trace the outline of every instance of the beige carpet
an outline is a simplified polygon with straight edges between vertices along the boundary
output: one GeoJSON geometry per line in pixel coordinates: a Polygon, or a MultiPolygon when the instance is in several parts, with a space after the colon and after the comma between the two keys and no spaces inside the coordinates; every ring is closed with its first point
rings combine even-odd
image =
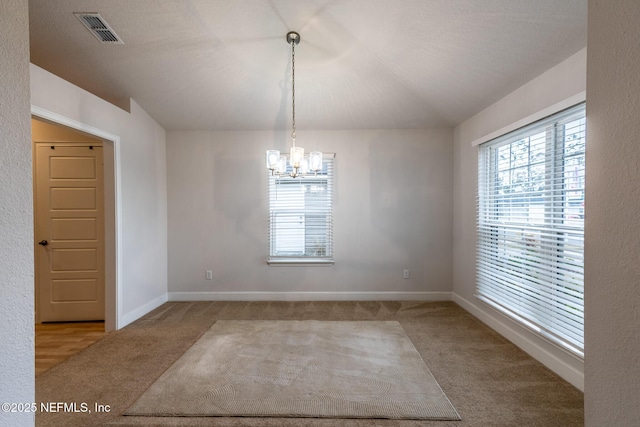
{"type": "Polygon", "coordinates": [[[445,420],[460,420],[459,416],[441,389],[402,327],[397,321],[286,321],[282,320],[260,321],[229,320],[217,322],[126,411],[125,415],[160,416],[225,416],[412,419],[445,420]]]}
{"type": "Polygon", "coordinates": [[[103,339],[46,372],[36,375],[35,402],[83,402],[110,405],[110,411],[101,413],[37,412],[36,427],[408,427],[584,427],[584,394],[452,302],[384,301],[326,301],[322,302],[276,301],[201,301],[166,303],[121,330],[110,333],[103,339]],[[426,420],[248,417],[165,417],[123,416],[124,412],[216,322],[223,320],[398,321],[462,419],[458,421],[426,420]]]}

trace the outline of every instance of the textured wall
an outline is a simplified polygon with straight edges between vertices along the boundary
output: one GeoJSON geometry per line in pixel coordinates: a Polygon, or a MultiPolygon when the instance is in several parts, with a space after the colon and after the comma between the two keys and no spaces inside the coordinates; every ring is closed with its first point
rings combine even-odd
{"type": "Polygon", "coordinates": [[[361,292],[451,292],[452,186],[451,182],[452,136],[450,129],[437,130],[379,131],[298,131],[298,143],[309,150],[316,149],[336,153],[334,229],[335,265],[328,267],[297,267],[267,266],[267,172],[264,166],[264,153],[268,146],[286,150],[289,132],[167,132],[169,220],[169,292],[361,292]],[[205,280],[205,269],[213,270],[213,281],[205,280]],[[410,279],[402,279],[402,269],[410,269],[410,279]]]}
{"type": "Polygon", "coordinates": [[[586,378],[585,411],[586,426],[638,426],[640,421],[640,336],[640,192],[638,183],[640,174],[640,29],[640,4],[637,0],[619,1],[591,0],[589,4],[587,86],[587,127],[585,233],[586,341],[585,374],[586,378]]]}
{"type": "MultiPolygon", "coordinates": [[[[34,402],[34,295],[32,177],[29,90],[29,57],[28,0],[3,0],[0,5],[0,80],[4,83],[0,85],[0,186],[0,402],[34,402]]],[[[0,426],[27,426],[33,424],[34,414],[0,413],[0,426]]]]}

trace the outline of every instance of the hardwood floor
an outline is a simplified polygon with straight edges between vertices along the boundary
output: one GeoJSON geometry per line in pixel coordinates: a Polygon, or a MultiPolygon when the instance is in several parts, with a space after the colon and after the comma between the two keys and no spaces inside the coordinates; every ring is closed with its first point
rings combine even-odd
{"type": "Polygon", "coordinates": [[[56,365],[103,338],[107,334],[104,329],[104,322],[73,322],[71,323],[40,323],[35,325],[35,371],[36,375],[46,371],[56,365]]]}

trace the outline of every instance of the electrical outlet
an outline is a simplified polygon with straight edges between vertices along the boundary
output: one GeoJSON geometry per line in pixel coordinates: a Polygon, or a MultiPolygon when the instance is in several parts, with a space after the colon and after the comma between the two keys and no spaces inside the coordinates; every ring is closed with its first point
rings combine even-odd
{"type": "Polygon", "coordinates": [[[206,280],[211,280],[213,279],[212,270],[206,270],[205,276],[206,280]]]}
{"type": "Polygon", "coordinates": [[[403,272],[403,278],[405,279],[409,279],[410,275],[409,273],[409,269],[404,269],[403,272]]]}

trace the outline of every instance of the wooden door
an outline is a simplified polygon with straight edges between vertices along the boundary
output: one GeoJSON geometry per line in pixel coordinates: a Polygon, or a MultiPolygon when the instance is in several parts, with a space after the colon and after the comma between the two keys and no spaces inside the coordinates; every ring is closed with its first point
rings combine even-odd
{"type": "Polygon", "coordinates": [[[101,143],[95,144],[37,143],[35,172],[36,192],[36,215],[35,234],[36,276],[39,318],[40,322],[63,321],[104,320],[105,304],[104,277],[104,222],[103,155],[101,143]]]}

